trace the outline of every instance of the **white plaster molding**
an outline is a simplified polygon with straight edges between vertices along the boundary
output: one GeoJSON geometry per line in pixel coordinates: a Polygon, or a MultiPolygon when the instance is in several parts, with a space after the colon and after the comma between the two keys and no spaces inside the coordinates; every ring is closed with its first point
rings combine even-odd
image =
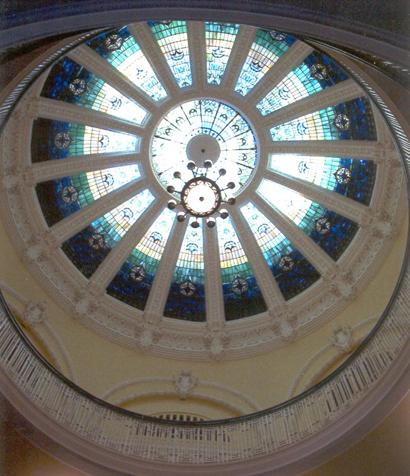
{"type": "Polygon", "coordinates": [[[188,24],[188,41],[193,84],[198,88],[202,88],[205,86],[207,75],[206,54],[205,31],[205,27],[204,22],[189,21],[188,24]]]}
{"type": "Polygon", "coordinates": [[[188,220],[181,224],[175,221],[172,228],[162,256],[162,258],[151,288],[148,298],[144,313],[147,317],[149,319],[158,321],[158,316],[162,315],[166,302],[170,285],[171,278],[179,253],[188,223],[188,220]]]}
{"type": "Polygon", "coordinates": [[[329,157],[341,157],[345,156],[359,158],[369,159],[375,162],[386,160],[386,158],[382,156],[385,146],[379,142],[374,141],[356,140],[326,140],[321,141],[315,140],[309,141],[287,141],[270,143],[268,147],[268,153],[273,154],[299,154],[308,156],[329,157]]]}
{"type": "Polygon", "coordinates": [[[194,390],[198,383],[198,378],[193,376],[191,371],[183,370],[176,376],[175,375],[173,381],[175,388],[176,392],[180,398],[180,399],[185,400],[191,395],[192,395],[194,390]]]}
{"type": "MultiPolygon", "coordinates": [[[[104,392],[100,398],[110,402],[124,402],[130,399],[129,395],[139,396],[144,391],[153,393],[156,389],[155,384],[160,384],[163,389],[171,396],[178,396],[175,387],[174,378],[170,377],[143,377],[141,378],[127,380],[116,384],[104,392]],[[123,392],[128,389],[125,396],[119,396],[115,397],[116,393],[123,392]],[[138,387],[143,387],[139,391],[138,387]]],[[[233,397],[239,400],[236,404],[236,410],[243,414],[256,411],[261,410],[261,406],[257,403],[255,399],[227,385],[214,381],[198,379],[194,387],[204,395],[211,396],[215,396],[215,391],[221,392],[225,397],[221,397],[220,401],[232,400],[233,397]]]]}
{"type": "Polygon", "coordinates": [[[44,301],[40,302],[29,302],[26,306],[21,316],[22,320],[26,323],[32,327],[34,327],[44,322],[46,318],[47,312],[47,303],[44,301]]]}
{"type": "MultiPolygon", "coordinates": [[[[310,357],[300,371],[293,381],[288,392],[288,400],[296,395],[296,391],[300,384],[304,376],[308,373],[309,369],[319,361],[323,362],[324,356],[327,352],[334,350],[335,346],[333,336],[331,336],[330,343],[323,347],[310,357]]],[[[374,325],[379,318],[372,316],[349,328],[351,333],[353,334],[358,332],[362,329],[367,327],[371,324],[374,325]]],[[[304,389],[308,389],[311,385],[310,384],[316,380],[316,375],[323,373],[323,369],[327,368],[333,364],[327,358],[322,365],[320,371],[316,372],[315,377],[311,378],[308,383],[304,385],[304,389]]],[[[354,339],[352,335],[349,344],[349,349],[353,349],[355,347],[362,341],[363,337],[356,336],[354,339]]],[[[332,362],[340,358],[340,352],[336,355],[332,351],[332,362]]],[[[334,326],[334,332],[341,327],[339,326],[334,326]]],[[[299,394],[303,389],[298,392],[299,394]]]]}
{"type": "Polygon", "coordinates": [[[229,90],[233,90],[249,51],[255,36],[255,29],[245,25],[240,25],[239,32],[235,40],[222,80],[222,88],[229,90]]]}
{"type": "Polygon", "coordinates": [[[210,228],[204,225],[203,230],[203,238],[204,262],[206,265],[204,270],[205,276],[205,297],[207,321],[208,327],[212,330],[222,329],[225,325],[225,314],[220,266],[217,227],[210,228]],[[213,258],[218,257],[218,259],[213,258]]]}
{"type": "MultiPolygon", "coordinates": [[[[128,153],[124,154],[118,153],[104,153],[100,154],[90,154],[86,156],[71,157],[61,161],[56,160],[41,162],[33,164],[31,170],[33,175],[33,179],[35,183],[43,182],[66,176],[73,175],[83,172],[88,172],[138,163],[141,159],[140,154],[136,153],[128,153]]],[[[18,177],[12,176],[11,178],[15,179],[18,177]]]]}
{"type": "Polygon", "coordinates": [[[130,122],[121,119],[103,112],[97,111],[65,102],[41,97],[40,99],[33,99],[29,107],[32,113],[39,117],[54,120],[62,120],[71,123],[80,123],[92,127],[111,130],[139,136],[143,133],[142,127],[130,122]]]}

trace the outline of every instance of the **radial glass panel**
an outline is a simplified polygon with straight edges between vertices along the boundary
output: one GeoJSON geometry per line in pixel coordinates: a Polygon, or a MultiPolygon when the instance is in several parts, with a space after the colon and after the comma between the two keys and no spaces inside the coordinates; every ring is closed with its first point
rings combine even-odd
{"type": "Polygon", "coordinates": [[[270,91],[256,106],[262,115],[266,115],[287,105],[309,96],[338,83],[348,78],[345,72],[325,55],[314,52],[306,58],[302,64],[297,67],[291,72],[270,91]]]}
{"type": "Polygon", "coordinates": [[[186,21],[165,21],[161,22],[149,22],[150,27],[153,34],[158,43],[175,78],[179,87],[186,87],[192,85],[192,77],[190,59],[186,21]]]}
{"type": "Polygon", "coordinates": [[[41,95],[48,98],[59,100],[78,105],[101,112],[141,125],[148,113],[141,106],[126,97],[103,80],[92,74],[83,67],[68,58],[64,58],[53,67],[44,85],[41,95]]]}
{"type": "Polygon", "coordinates": [[[269,159],[269,168],[320,186],[327,189],[348,197],[354,200],[369,205],[375,179],[376,167],[372,161],[358,159],[327,157],[306,156],[295,154],[272,154],[269,159]]]}
{"type": "Polygon", "coordinates": [[[223,220],[217,217],[217,226],[221,274],[225,312],[225,317],[227,321],[241,318],[260,313],[266,310],[266,305],[250,264],[241,244],[230,218],[223,220]]]}
{"type": "Polygon", "coordinates": [[[138,152],[139,148],[140,138],[134,135],[91,127],[80,124],[70,123],[39,118],[34,121],[32,130],[31,153],[31,158],[33,163],[49,160],[60,159],[76,156],[80,156],[98,153],[117,152],[125,153],[128,152],[138,152]]]}
{"type": "Polygon", "coordinates": [[[136,220],[152,201],[153,197],[149,190],[144,190],[137,195],[93,222],[87,227],[64,242],[61,249],[85,277],[90,278],[106,257],[110,251],[136,220]]]}
{"type": "Polygon", "coordinates": [[[65,217],[70,215],[76,211],[87,206],[95,200],[104,196],[132,180],[137,180],[140,176],[140,172],[138,166],[134,165],[126,166],[101,170],[88,173],[83,173],[68,177],[63,177],[55,180],[43,182],[36,186],[37,197],[47,223],[50,227],[65,217]]]}
{"type": "Polygon", "coordinates": [[[241,211],[248,223],[255,238],[272,273],[275,278],[284,297],[287,300],[297,295],[309,287],[321,277],[317,271],[309,262],[271,222],[250,202],[248,204],[241,207],[241,211]]]}
{"type": "Polygon", "coordinates": [[[285,53],[291,44],[295,41],[293,37],[273,31],[257,30],[254,43],[252,45],[235,87],[235,91],[244,96],[259,82],[272,67],[281,55],[285,53]]]}
{"type": "MultiPolygon", "coordinates": [[[[171,286],[163,315],[179,319],[195,321],[205,321],[205,297],[204,274],[203,237],[201,228],[193,228],[188,225],[183,241],[171,282],[171,286]]],[[[194,221],[193,217],[190,222],[194,221]]]]}
{"type": "Polygon", "coordinates": [[[110,284],[107,289],[108,294],[132,306],[142,310],[144,309],[166,244],[175,218],[175,213],[166,208],[154,222],[134,249],[110,284]]]}
{"type": "Polygon", "coordinates": [[[376,140],[376,132],[374,122],[369,103],[366,98],[360,98],[355,100],[317,111],[280,125],[271,128],[270,132],[273,141],[304,140],[341,140],[345,139],[364,140],[376,140]]]}
{"type": "Polygon", "coordinates": [[[321,205],[306,198],[297,192],[290,190],[283,186],[267,180],[263,180],[257,192],[271,205],[286,215],[308,235],[334,259],[337,260],[342,254],[353,238],[358,229],[358,225],[350,220],[338,214],[327,209],[321,205]],[[286,200],[281,198],[287,196],[286,200]]]}
{"type": "Polygon", "coordinates": [[[206,57],[207,61],[207,82],[210,84],[218,85],[220,84],[226,68],[231,52],[235,40],[239,29],[239,24],[233,24],[213,22],[205,22],[206,57]]]}
{"type": "Polygon", "coordinates": [[[129,31],[127,27],[107,33],[103,33],[90,41],[87,44],[138,87],[154,100],[157,101],[166,97],[166,92],[146,57],[141,50],[139,45],[129,31]]]}

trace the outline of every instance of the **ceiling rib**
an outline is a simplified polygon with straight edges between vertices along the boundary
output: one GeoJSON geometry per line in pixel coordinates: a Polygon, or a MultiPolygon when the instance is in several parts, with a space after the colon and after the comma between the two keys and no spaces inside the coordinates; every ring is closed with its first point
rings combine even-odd
{"type": "Polygon", "coordinates": [[[38,183],[63,177],[89,172],[102,170],[110,168],[140,163],[141,158],[139,153],[102,153],[100,154],[92,154],[79,156],[75,156],[61,160],[50,160],[33,164],[31,169],[35,183],[38,183]]]}
{"type": "Polygon", "coordinates": [[[105,81],[125,96],[136,102],[150,113],[152,113],[155,107],[155,104],[151,97],[133,83],[125,76],[90,48],[86,45],[82,45],[71,51],[68,55],[71,59],[85,67],[88,70],[105,81]]]}
{"type": "Polygon", "coordinates": [[[146,183],[141,177],[126,184],[119,188],[96,200],[89,205],[77,211],[71,215],[65,218],[50,228],[52,234],[58,243],[62,243],[83,229],[93,221],[112,210],[137,194],[146,187],[146,183]]]}
{"type": "Polygon", "coordinates": [[[114,248],[110,252],[92,276],[89,283],[91,287],[104,291],[121,267],[134,248],[135,248],[144,236],[152,224],[163,210],[165,206],[165,201],[156,199],[144,211],[139,218],[129,229],[114,248]]]}

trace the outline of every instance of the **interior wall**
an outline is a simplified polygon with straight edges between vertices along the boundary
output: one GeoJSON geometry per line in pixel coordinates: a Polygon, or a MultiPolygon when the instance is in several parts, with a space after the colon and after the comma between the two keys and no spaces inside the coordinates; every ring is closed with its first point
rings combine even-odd
{"type": "MultiPolygon", "coordinates": [[[[353,447],[326,463],[315,469],[303,474],[307,476],[408,476],[410,465],[410,414],[410,392],[384,421],[384,422],[353,447]]],[[[86,474],[57,460],[31,444],[9,425],[6,429],[6,435],[5,442],[6,446],[4,468],[5,466],[5,476],[80,476],[86,474]]]]}
{"type": "MultiPolygon", "coordinates": [[[[328,350],[305,371],[304,381],[308,382],[323,366],[324,362],[334,360],[339,352],[330,345],[333,332],[339,326],[355,326],[359,322],[379,315],[387,303],[395,284],[402,260],[408,225],[404,219],[402,230],[396,238],[396,243],[376,276],[369,285],[339,316],[313,333],[274,351],[251,358],[233,361],[222,361],[200,362],[165,359],[144,353],[137,349],[126,348],[105,339],[87,329],[56,305],[37,284],[17,255],[3,227],[0,227],[0,248],[3,262],[0,271],[0,282],[5,283],[28,301],[46,303],[46,320],[59,338],[55,345],[62,347],[75,371],[76,383],[94,395],[102,396],[123,382],[130,383],[114,394],[117,400],[128,400],[130,395],[135,393],[132,382],[139,379],[156,377],[163,380],[178,376],[181,371],[190,371],[199,381],[212,382],[227,387],[256,402],[258,408],[266,408],[287,399],[291,387],[308,360],[316,355],[320,349],[327,346],[328,350]]],[[[24,313],[24,305],[16,297],[6,292],[6,297],[17,311],[24,313]]],[[[48,335],[44,324],[37,324],[34,331],[39,335],[48,335]]],[[[374,322],[369,321],[360,331],[360,338],[367,334],[374,322]]],[[[45,337],[42,342],[51,341],[45,337]]],[[[303,384],[298,390],[303,390],[303,384]]]]}

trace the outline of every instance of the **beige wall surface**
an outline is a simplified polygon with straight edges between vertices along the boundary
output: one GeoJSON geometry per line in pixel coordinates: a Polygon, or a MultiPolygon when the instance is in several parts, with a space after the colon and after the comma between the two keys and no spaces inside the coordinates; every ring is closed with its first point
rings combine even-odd
{"type": "MultiPolygon", "coordinates": [[[[305,476],[410,476],[410,392],[381,425],[370,433],[361,441],[350,449],[320,467],[306,473],[305,476]]],[[[86,474],[58,461],[34,446],[16,432],[13,428],[9,427],[6,436],[6,459],[5,464],[6,472],[4,476],[78,476],[86,474]]]]}

